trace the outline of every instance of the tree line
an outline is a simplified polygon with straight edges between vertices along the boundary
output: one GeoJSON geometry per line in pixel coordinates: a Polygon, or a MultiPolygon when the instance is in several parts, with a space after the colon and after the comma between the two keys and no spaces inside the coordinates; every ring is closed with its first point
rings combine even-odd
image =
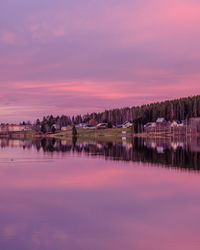
{"type": "Polygon", "coordinates": [[[138,124],[144,124],[148,122],[155,122],[158,117],[164,117],[165,119],[170,121],[175,120],[179,120],[179,121],[191,118],[192,117],[200,117],[200,95],[190,97],[153,103],[140,106],[127,107],[116,109],[106,110],[103,112],[87,114],[83,115],[72,116],[72,117],[65,115],[55,117],[52,115],[44,117],[41,121],[38,118],[36,122],[36,127],[40,127],[43,132],[48,132],[47,130],[64,126],[73,125],[71,124],[88,123],[94,121],[95,123],[108,122],[115,125],[120,124],[126,121],[132,121],[138,124]]]}

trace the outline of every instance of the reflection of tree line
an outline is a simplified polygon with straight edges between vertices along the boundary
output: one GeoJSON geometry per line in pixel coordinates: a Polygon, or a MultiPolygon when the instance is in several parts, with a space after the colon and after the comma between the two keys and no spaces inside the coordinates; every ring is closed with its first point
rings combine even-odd
{"type": "MultiPolygon", "coordinates": [[[[45,152],[55,152],[72,153],[97,156],[103,156],[107,159],[127,161],[150,163],[155,164],[159,164],[167,166],[173,166],[179,168],[191,169],[196,170],[200,170],[200,152],[193,150],[192,145],[184,143],[180,145],[176,143],[177,146],[175,148],[171,147],[168,142],[158,142],[159,149],[163,145],[162,153],[155,145],[155,142],[151,142],[151,143],[144,139],[140,138],[135,138],[131,143],[121,142],[95,142],[83,143],[77,142],[76,138],[73,139],[73,141],[69,141],[43,138],[45,139],[40,140],[30,141],[21,141],[17,143],[10,142],[10,140],[3,140],[3,146],[20,145],[24,148],[28,148],[35,147],[38,151],[42,150],[45,152]]],[[[2,147],[2,140],[1,145],[2,147]]]]}
{"type": "Polygon", "coordinates": [[[104,142],[98,143],[94,142],[88,143],[80,143],[75,140],[70,144],[63,145],[62,141],[58,141],[54,139],[50,140],[44,139],[39,143],[44,151],[45,152],[75,152],[79,154],[98,156],[103,156],[107,159],[138,162],[150,163],[155,164],[161,164],[167,166],[173,166],[179,168],[191,169],[195,170],[200,170],[200,152],[192,152],[190,146],[184,147],[184,148],[179,146],[175,150],[171,148],[166,144],[164,144],[165,146],[162,153],[159,153],[157,149],[146,146],[146,142],[144,139],[136,138],[130,143],[120,143],[104,142]]]}
{"type": "Polygon", "coordinates": [[[200,152],[196,152],[192,151],[190,146],[182,147],[177,147],[175,151],[173,148],[170,148],[166,146],[165,146],[162,153],[158,152],[157,148],[152,148],[144,145],[144,140],[141,139],[139,140],[136,139],[134,145],[135,145],[134,150],[134,160],[148,163],[161,164],[167,166],[172,166],[180,168],[191,169],[196,170],[200,170],[200,152]]]}

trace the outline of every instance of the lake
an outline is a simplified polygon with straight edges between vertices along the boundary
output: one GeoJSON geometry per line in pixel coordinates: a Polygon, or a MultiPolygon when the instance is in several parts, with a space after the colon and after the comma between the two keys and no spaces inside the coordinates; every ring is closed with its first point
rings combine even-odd
{"type": "Polygon", "coordinates": [[[44,139],[40,140],[16,140],[0,139],[0,250],[67,250],[141,250],[145,249],[152,250],[187,250],[200,249],[200,240],[199,236],[200,224],[200,138],[156,139],[140,139],[117,141],[105,141],[101,140],[89,141],[44,139]]]}

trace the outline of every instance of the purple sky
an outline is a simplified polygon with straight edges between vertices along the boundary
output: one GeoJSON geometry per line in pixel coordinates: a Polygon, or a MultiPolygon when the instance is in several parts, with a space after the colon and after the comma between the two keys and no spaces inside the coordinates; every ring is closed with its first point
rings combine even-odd
{"type": "Polygon", "coordinates": [[[135,105],[196,94],[200,94],[200,34],[199,30],[200,22],[200,0],[194,0],[44,0],[2,0],[0,11],[0,106],[1,122],[18,122],[22,120],[33,120],[44,115],[52,114],[82,114],[93,111],[101,111],[112,108],[135,105]]]}

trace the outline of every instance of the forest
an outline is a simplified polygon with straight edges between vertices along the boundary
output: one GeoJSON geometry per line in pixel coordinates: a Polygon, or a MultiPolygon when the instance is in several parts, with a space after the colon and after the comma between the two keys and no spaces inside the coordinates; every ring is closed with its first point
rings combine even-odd
{"type": "Polygon", "coordinates": [[[44,127],[47,126],[52,127],[55,123],[57,127],[60,127],[69,125],[83,123],[81,122],[87,123],[91,121],[95,121],[97,123],[104,122],[108,122],[114,124],[120,124],[126,121],[131,121],[135,122],[140,121],[140,124],[144,124],[148,122],[155,122],[158,117],[164,117],[167,121],[177,120],[181,121],[193,117],[200,117],[200,95],[190,97],[153,103],[140,106],[126,107],[118,109],[105,110],[104,112],[94,113],[82,115],[73,116],[71,117],[67,115],[57,116],[55,117],[52,115],[44,117],[41,121],[38,118],[35,125],[44,127]]]}

